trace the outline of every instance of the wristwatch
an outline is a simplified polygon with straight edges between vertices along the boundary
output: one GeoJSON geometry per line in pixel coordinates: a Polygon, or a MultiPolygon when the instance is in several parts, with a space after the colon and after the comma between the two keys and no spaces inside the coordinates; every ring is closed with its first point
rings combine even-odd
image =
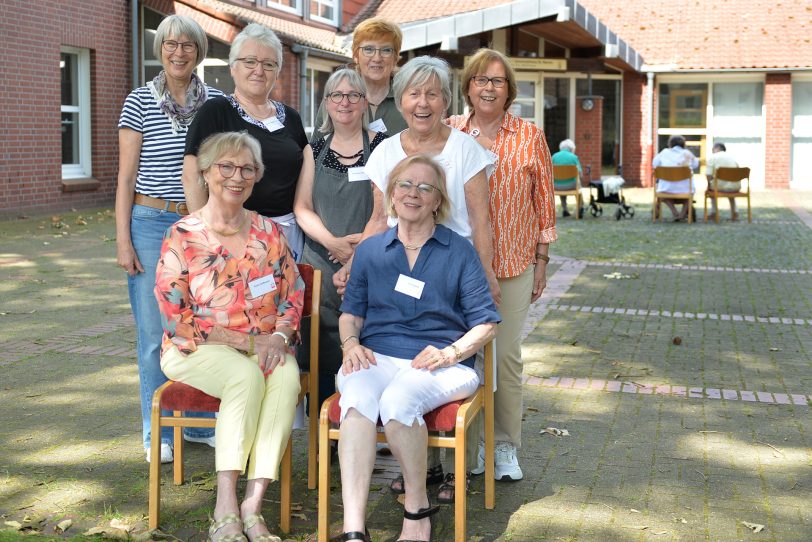
{"type": "Polygon", "coordinates": [[[282,332],[280,331],[276,331],[272,333],[272,336],[276,335],[281,337],[282,338],[284,342],[286,347],[290,347],[290,340],[288,336],[282,332]]]}
{"type": "Polygon", "coordinates": [[[550,257],[547,255],[540,253],[536,253],[536,260],[542,260],[547,263],[550,261],[550,257]]]}

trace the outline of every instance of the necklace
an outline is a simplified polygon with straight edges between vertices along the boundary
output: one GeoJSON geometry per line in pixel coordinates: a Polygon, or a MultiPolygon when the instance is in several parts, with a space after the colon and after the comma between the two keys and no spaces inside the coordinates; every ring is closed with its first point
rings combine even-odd
{"type": "Polygon", "coordinates": [[[248,212],[243,209],[243,217],[240,224],[237,228],[230,231],[222,230],[213,227],[205,218],[202,212],[200,213],[200,217],[206,227],[210,230],[219,235],[227,237],[233,236],[240,232],[243,228],[246,223],[249,216],[248,212]]]}
{"type": "Polygon", "coordinates": [[[421,248],[425,243],[418,245],[414,244],[410,244],[404,242],[402,243],[405,249],[410,250],[417,250],[421,248]]]}

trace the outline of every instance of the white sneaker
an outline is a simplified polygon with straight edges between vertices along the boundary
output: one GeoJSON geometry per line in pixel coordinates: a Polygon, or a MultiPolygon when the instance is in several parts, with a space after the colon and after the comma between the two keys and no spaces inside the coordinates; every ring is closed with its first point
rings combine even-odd
{"type": "Polygon", "coordinates": [[[516,452],[516,448],[512,443],[504,441],[497,441],[495,449],[495,479],[502,481],[517,481],[523,479],[523,474],[518,462],[516,452]]]}
{"type": "MultiPolygon", "coordinates": [[[[173,449],[169,444],[165,443],[161,443],[160,452],[160,461],[162,464],[169,463],[173,462],[173,449]]],[[[149,447],[145,447],[146,457],[146,461],[149,463],[151,460],[151,451],[149,447]]]]}
{"type": "Polygon", "coordinates": [[[480,441],[478,445],[477,461],[477,465],[470,471],[474,475],[482,475],[485,471],[485,453],[484,442],[480,441]]]}
{"type": "Polygon", "coordinates": [[[207,437],[195,437],[184,434],[183,437],[184,441],[188,442],[199,443],[205,444],[213,448],[215,447],[215,436],[207,437]]]}

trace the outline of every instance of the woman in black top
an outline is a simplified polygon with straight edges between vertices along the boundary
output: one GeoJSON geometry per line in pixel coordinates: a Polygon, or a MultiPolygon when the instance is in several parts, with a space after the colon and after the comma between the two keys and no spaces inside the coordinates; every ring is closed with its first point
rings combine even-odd
{"type": "Polygon", "coordinates": [[[245,207],[273,219],[282,229],[298,262],[302,253],[303,236],[293,217],[293,203],[299,177],[313,173],[313,156],[299,114],[287,105],[268,98],[275,84],[283,59],[281,42],[271,30],[259,24],[253,23],[246,26],[232,43],[229,59],[231,74],[235,83],[235,92],[229,96],[211,100],[201,108],[187,135],[183,176],[184,191],[190,211],[195,211],[205,203],[206,195],[198,184],[197,152],[203,140],[215,133],[229,131],[246,131],[261,143],[263,161],[266,166],[265,173],[257,183],[245,207]]]}

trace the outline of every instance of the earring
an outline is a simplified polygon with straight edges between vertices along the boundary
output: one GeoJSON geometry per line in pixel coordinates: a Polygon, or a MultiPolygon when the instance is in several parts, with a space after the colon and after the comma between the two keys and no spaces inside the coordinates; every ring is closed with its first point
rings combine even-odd
{"type": "Polygon", "coordinates": [[[436,209],[432,211],[432,214],[435,222],[436,224],[437,220],[438,213],[436,209]]]}

